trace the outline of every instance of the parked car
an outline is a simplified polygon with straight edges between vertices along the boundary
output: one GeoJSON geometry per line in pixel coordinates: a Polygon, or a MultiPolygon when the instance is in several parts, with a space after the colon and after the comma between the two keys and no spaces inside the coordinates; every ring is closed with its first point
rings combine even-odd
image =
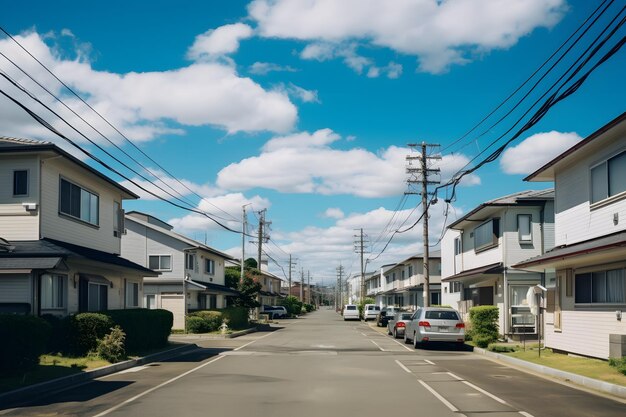
{"type": "Polygon", "coordinates": [[[367,304],[364,306],[363,317],[364,321],[367,321],[371,319],[376,319],[378,314],[381,310],[380,306],[379,306],[375,304],[367,304]]]}
{"type": "Polygon", "coordinates": [[[410,321],[413,315],[413,312],[397,312],[393,318],[388,320],[387,329],[388,334],[393,336],[394,338],[398,338],[404,336],[406,325],[406,323],[410,321]]]}
{"type": "Polygon", "coordinates": [[[343,311],[343,315],[344,321],[352,319],[353,320],[360,320],[359,310],[358,309],[357,305],[351,304],[347,304],[349,305],[345,305],[343,311]]]}
{"type": "Polygon", "coordinates": [[[279,318],[283,318],[288,316],[288,312],[284,306],[276,306],[262,305],[260,311],[261,314],[268,314],[268,315],[270,319],[279,318]]]}
{"type": "Polygon", "coordinates": [[[386,327],[389,319],[393,318],[394,317],[396,312],[400,311],[402,310],[398,307],[390,306],[383,308],[377,316],[376,319],[376,323],[378,327],[386,327]]]}
{"type": "Polygon", "coordinates": [[[415,349],[426,343],[435,342],[454,342],[460,344],[464,344],[465,332],[465,326],[458,312],[452,308],[442,307],[422,307],[417,310],[406,324],[404,336],[404,342],[407,343],[413,342],[415,349]]]}

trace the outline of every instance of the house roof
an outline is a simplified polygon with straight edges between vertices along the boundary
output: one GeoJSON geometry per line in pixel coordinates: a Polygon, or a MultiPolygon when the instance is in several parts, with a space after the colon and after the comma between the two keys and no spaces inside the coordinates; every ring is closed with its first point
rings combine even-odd
{"type": "Polygon", "coordinates": [[[132,221],[141,225],[185,243],[190,246],[189,249],[201,249],[212,253],[228,260],[234,260],[234,258],[225,253],[196,241],[176,232],[164,228],[128,214],[124,216],[126,220],[132,221]]]}
{"type": "Polygon", "coordinates": [[[10,251],[0,251],[0,259],[8,265],[10,263],[9,259],[16,260],[12,262],[20,263],[24,268],[33,269],[39,269],[38,266],[45,265],[53,262],[52,260],[58,258],[65,260],[69,258],[80,258],[112,265],[119,267],[131,269],[138,271],[148,276],[158,276],[158,273],[128,260],[117,255],[48,238],[32,241],[12,241],[11,245],[13,249],[10,251]],[[32,262],[31,267],[26,259],[30,259],[32,262]],[[20,262],[15,259],[22,259],[20,262]]]}
{"type": "Polygon", "coordinates": [[[220,293],[226,295],[235,296],[240,295],[240,292],[232,288],[222,285],[211,283],[202,282],[190,280],[188,282],[202,289],[220,293]]]}
{"type": "Polygon", "coordinates": [[[138,195],[87,164],[51,142],[39,141],[0,136],[0,153],[18,153],[41,152],[53,152],[66,158],[123,192],[130,199],[139,199],[138,195]]]}
{"type": "Polygon", "coordinates": [[[489,209],[511,206],[524,205],[532,205],[541,202],[550,201],[554,199],[554,189],[547,189],[545,190],[527,190],[494,199],[481,204],[465,215],[448,226],[449,229],[453,229],[462,228],[462,224],[466,222],[477,222],[484,221],[488,216],[485,215],[489,209]]]}
{"type": "MultiPolygon", "coordinates": [[[[589,265],[589,258],[605,255],[615,258],[612,261],[623,260],[626,255],[626,231],[622,231],[613,234],[569,245],[557,247],[541,255],[513,265],[513,268],[524,269],[531,269],[535,268],[540,271],[548,267],[554,266],[563,267],[574,267],[578,266],[589,265]]],[[[610,262],[610,259],[603,259],[599,262],[610,262]]]]}
{"type": "Polygon", "coordinates": [[[446,282],[453,281],[457,281],[469,278],[478,277],[483,275],[496,274],[501,274],[504,270],[502,262],[499,262],[463,271],[459,273],[442,279],[442,281],[446,282]]]}
{"type": "Polygon", "coordinates": [[[0,271],[6,272],[9,271],[22,271],[29,272],[34,269],[38,270],[55,269],[60,268],[66,269],[66,268],[61,257],[40,257],[42,258],[32,257],[6,258],[0,257],[0,271]]]}
{"type": "Polygon", "coordinates": [[[582,149],[589,148],[596,144],[600,145],[598,139],[604,135],[607,132],[626,121],[626,111],[596,131],[580,142],[559,155],[534,172],[527,176],[523,181],[552,181],[554,177],[554,170],[558,165],[567,164],[577,157],[582,149]]]}

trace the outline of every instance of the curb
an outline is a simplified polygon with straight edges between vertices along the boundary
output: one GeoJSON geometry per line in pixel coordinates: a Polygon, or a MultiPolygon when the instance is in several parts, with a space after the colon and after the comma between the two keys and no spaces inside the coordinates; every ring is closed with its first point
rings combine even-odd
{"type": "Polygon", "coordinates": [[[474,352],[489,357],[514,365],[521,368],[525,368],[537,373],[545,375],[582,386],[583,387],[615,396],[626,400],[626,387],[602,381],[541,365],[489,351],[478,347],[474,347],[474,352]]]}
{"type": "Polygon", "coordinates": [[[31,399],[35,396],[61,391],[73,386],[78,385],[87,381],[111,374],[137,366],[152,362],[168,359],[189,352],[198,348],[196,344],[185,344],[185,345],[139,358],[125,361],[92,370],[79,373],[35,384],[0,394],[0,409],[4,409],[8,405],[17,405],[21,402],[31,399]]]}
{"type": "Polygon", "coordinates": [[[171,335],[170,338],[171,341],[176,341],[181,343],[185,343],[192,340],[215,340],[230,339],[234,338],[259,331],[264,329],[259,327],[255,327],[223,335],[207,333],[208,334],[181,334],[171,335]]]}

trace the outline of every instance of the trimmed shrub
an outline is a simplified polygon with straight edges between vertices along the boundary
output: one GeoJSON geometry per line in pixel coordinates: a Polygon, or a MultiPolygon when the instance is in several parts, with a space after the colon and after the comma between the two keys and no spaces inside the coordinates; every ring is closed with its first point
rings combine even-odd
{"type": "Polygon", "coordinates": [[[311,311],[315,310],[315,306],[311,304],[307,304],[309,303],[305,304],[304,305],[305,310],[306,308],[306,312],[313,312],[311,311]]]}
{"type": "Polygon", "coordinates": [[[70,317],[69,321],[69,338],[67,346],[68,353],[80,356],[85,356],[88,352],[96,350],[98,343],[98,339],[102,339],[109,331],[114,324],[110,317],[102,313],[81,313],[70,317]]]}
{"type": "Polygon", "coordinates": [[[0,370],[5,371],[23,370],[31,368],[35,366],[39,363],[39,356],[44,353],[51,333],[52,327],[49,323],[38,317],[27,315],[0,314],[0,370]]]}
{"type": "Polygon", "coordinates": [[[303,303],[299,301],[297,297],[293,296],[288,296],[284,299],[279,304],[285,307],[290,316],[294,316],[300,314],[301,314],[302,307],[303,303]]]}
{"type": "Polygon", "coordinates": [[[112,363],[118,362],[126,357],[124,344],[125,340],[125,334],[119,326],[116,326],[110,329],[111,331],[101,339],[98,340],[97,353],[99,357],[112,363]]]}
{"type": "Polygon", "coordinates": [[[205,321],[207,330],[203,332],[210,332],[217,331],[223,322],[223,316],[222,312],[218,311],[214,311],[202,310],[204,311],[199,311],[192,313],[190,317],[201,317],[205,321]]]}
{"type": "Polygon", "coordinates": [[[188,333],[192,333],[196,334],[201,333],[208,333],[208,325],[205,319],[199,316],[188,316],[186,320],[186,330],[188,333]]]}
{"type": "Polygon", "coordinates": [[[244,307],[229,307],[215,311],[221,312],[223,318],[223,322],[226,322],[230,329],[243,329],[248,328],[249,324],[248,317],[249,319],[249,310],[244,307]]]}
{"type": "Polygon", "coordinates": [[[488,347],[489,343],[495,342],[498,338],[499,334],[498,325],[499,311],[497,306],[477,306],[470,309],[470,318],[472,333],[472,340],[480,347],[484,348],[488,347]]]}
{"type": "Polygon", "coordinates": [[[127,352],[132,353],[150,349],[163,347],[167,344],[169,335],[173,324],[173,314],[169,311],[161,309],[128,309],[124,310],[111,310],[104,313],[112,319],[114,323],[120,326],[126,335],[126,348],[127,352]]]}
{"type": "Polygon", "coordinates": [[[612,367],[616,368],[616,370],[624,375],[626,375],[626,357],[621,357],[623,358],[610,358],[609,361],[609,365],[612,367]]]}

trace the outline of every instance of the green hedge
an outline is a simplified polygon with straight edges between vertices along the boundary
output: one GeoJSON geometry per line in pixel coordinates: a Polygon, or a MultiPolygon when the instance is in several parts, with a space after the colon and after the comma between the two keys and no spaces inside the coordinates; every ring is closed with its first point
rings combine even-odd
{"type": "Polygon", "coordinates": [[[212,311],[217,311],[222,313],[223,321],[227,322],[228,327],[231,329],[244,329],[248,328],[249,324],[249,310],[244,307],[228,307],[226,308],[212,311]]]}
{"type": "Polygon", "coordinates": [[[114,323],[120,326],[126,335],[126,342],[125,340],[126,351],[132,353],[144,350],[162,347],[167,344],[173,322],[173,314],[169,311],[161,309],[128,309],[124,310],[112,310],[101,313],[111,318],[114,323]]]}
{"type": "Polygon", "coordinates": [[[280,305],[285,307],[289,315],[293,316],[301,314],[303,303],[299,301],[297,297],[293,296],[288,296],[280,301],[280,305]]]}
{"type": "Polygon", "coordinates": [[[193,313],[189,315],[186,322],[187,332],[192,333],[205,333],[217,331],[223,322],[223,313],[220,311],[215,311],[201,310],[193,313]]]}
{"type": "Polygon", "coordinates": [[[69,322],[69,337],[67,340],[67,344],[63,350],[68,353],[79,356],[83,356],[90,352],[96,350],[98,343],[98,339],[102,339],[106,335],[114,325],[114,321],[107,315],[103,313],[81,313],[67,318],[69,322]]]}
{"type": "Polygon", "coordinates": [[[52,326],[40,317],[20,315],[0,314],[0,371],[10,371],[28,369],[36,366],[39,362],[39,356],[44,353],[52,330],[52,326]]]}
{"type": "Polygon", "coordinates": [[[478,306],[470,308],[470,318],[472,338],[475,343],[480,347],[485,348],[491,343],[497,341],[499,334],[498,322],[499,314],[498,306],[486,306],[478,306]]]}

